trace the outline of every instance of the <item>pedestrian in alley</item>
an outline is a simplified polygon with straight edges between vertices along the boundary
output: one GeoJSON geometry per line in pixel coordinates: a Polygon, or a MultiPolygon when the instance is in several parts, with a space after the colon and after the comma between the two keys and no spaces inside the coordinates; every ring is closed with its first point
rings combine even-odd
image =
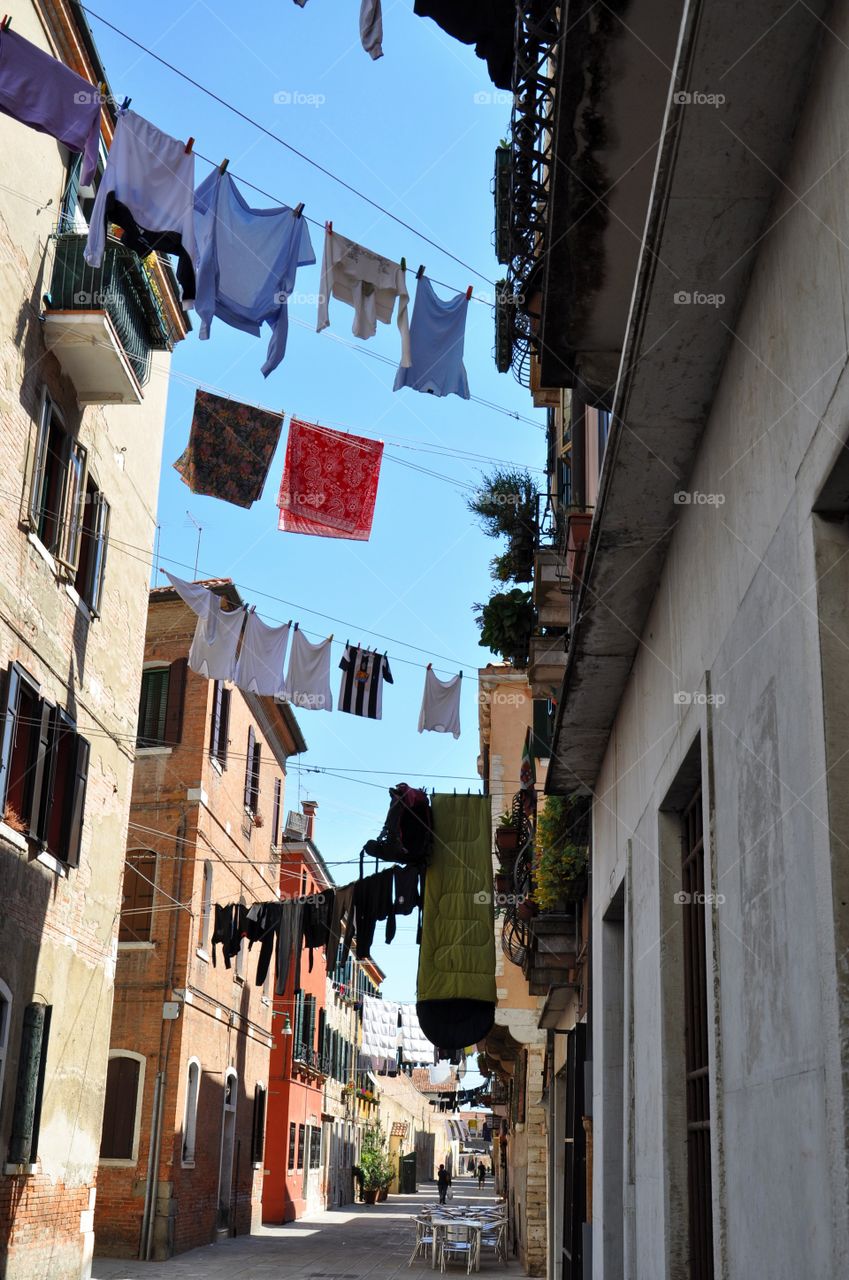
{"type": "Polygon", "coordinates": [[[483,1189],[486,1175],[486,1171],[484,1163],[481,1161],[478,1165],[478,1171],[477,1169],[479,1187],[483,1189]]]}
{"type": "Polygon", "coordinates": [[[437,1179],[439,1203],[442,1204],[446,1203],[447,1194],[451,1181],[450,1177],[445,1168],[444,1164],[440,1164],[438,1171],[437,1179]]]}

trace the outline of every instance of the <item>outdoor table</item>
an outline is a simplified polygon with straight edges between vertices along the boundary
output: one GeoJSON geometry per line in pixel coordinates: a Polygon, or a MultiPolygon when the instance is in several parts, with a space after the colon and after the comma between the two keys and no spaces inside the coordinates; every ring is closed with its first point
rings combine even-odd
{"type": "Polygon", "coordinates": [[[439,1217],[435,1215],[430,1219],[433,1230],[432,1269],[435,1269],[439,1242],[439,1233],[442,1228],[449,1226],[467,1226],[475,1235],[474,1249],[475,1253],[475,1270],[480,1271],[480,1235],[484,1224],[479,1219],[457,1215],[453,1216],[447,1215],[439,1217]]]}

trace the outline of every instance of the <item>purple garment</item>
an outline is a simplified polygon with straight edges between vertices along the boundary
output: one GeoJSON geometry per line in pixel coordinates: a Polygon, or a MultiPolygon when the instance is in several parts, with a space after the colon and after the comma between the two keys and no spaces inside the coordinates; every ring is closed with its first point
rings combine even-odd
{"type": "Polygon", "coordinates": [[[71,150],[84,155],[80,180],[81,186],[89,186],[95,175],[98,157],[101,103],[97,87],[12,30],[0,31],[0,110],[18,121],[55,138],[71,150]]]}

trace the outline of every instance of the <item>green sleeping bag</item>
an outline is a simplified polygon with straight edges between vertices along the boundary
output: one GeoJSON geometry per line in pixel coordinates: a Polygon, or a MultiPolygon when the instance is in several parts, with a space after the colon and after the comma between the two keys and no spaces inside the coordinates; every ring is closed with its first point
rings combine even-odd
{"type": "Polygon", "coordinates": [[[492,861],[491,808],[488,796],[433,795],[433,852],[426,872],[422,935],[417,982],[417,1013],[423,1033],[442,1050],[461,1049],[482,1039],[493,1025],[496,999],[492,861]]]}

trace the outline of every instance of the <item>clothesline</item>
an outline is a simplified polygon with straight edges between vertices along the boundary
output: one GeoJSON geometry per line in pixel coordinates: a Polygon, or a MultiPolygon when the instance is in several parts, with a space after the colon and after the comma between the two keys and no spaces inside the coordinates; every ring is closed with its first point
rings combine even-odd
{"type": "MultiPolygon", "coordinates": [[[[139,41],[79,0],[75,0],[78,7],[128,42],[233,114],[279,144],[408,231],[485,282],[495,287],[495,282],[407,222],[325,167],[210,89],[156,53],[148,46],[139,41]]],[[[202,157],[209,163],[218,167],[218,163],[202,157]]]]}

